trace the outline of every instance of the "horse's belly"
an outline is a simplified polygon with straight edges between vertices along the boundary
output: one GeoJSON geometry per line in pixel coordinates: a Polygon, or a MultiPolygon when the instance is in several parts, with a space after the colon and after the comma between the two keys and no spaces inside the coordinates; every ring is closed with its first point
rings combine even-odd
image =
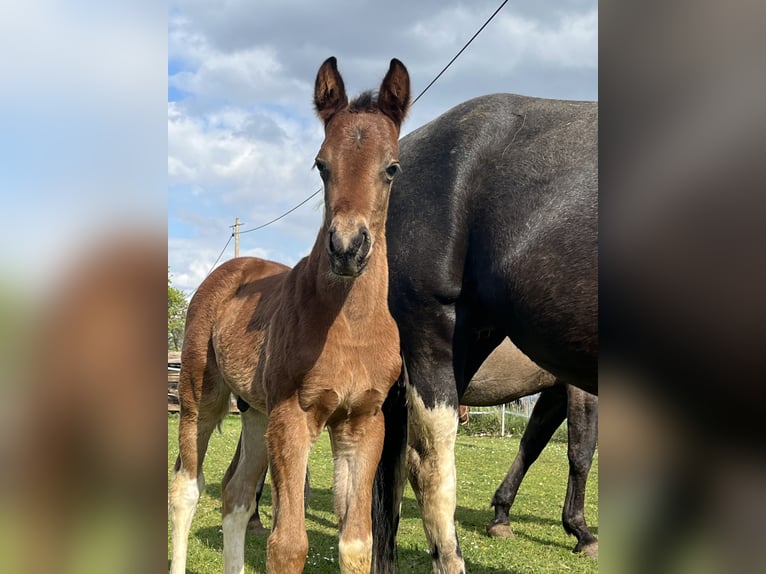
{"type": "Polygon", "coordinates": [[[460,403],[467,406],[492,406],[500,404],[504,404],[541,391],[556,383],[555,377],[546,371],[540,369],[534,377],[522,379],[512,376],[497,378],[485,378],[480,381],[472,380],[460,399],[460,403]]]}
{"type": "Polygon", "coordinates": [[[556,381],[555,377],[532,361],[510,342],[507,338],[485,361],[469,383],[460,400],[461,404],[469,406],[490,406],[506,403],[528,395],[533,394],[553,385],[556,381]]]}

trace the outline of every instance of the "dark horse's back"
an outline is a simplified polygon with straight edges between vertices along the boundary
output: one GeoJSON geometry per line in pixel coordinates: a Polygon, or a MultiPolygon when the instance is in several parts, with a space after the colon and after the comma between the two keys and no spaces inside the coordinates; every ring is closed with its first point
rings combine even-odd
{"type": "MultiPolygon", "coordinates": [[[[494,94],[466,101],[400,140],[401,172],[393,183],[387,225],[390,282],[388,303],[399,327],[409,385],[395,385],[385,406],[387,439],[376,482],[375,541],[374,572],[393,572],[394,542],[402,484],[406,421],[405,394],[412,418],[410,442],[430,468],[448,469],[454,443],[452,412],[457,416],[459,398],[485,358],[507,336],[532,360],[564,381],[597,394],[597,137],[598,103],[550,100],[507,94],[494,94]],[[433,438],[453,434],[443,447],[434,445],[433,438]]],[[[442,509],[422,507],[424,524],[440,525],[426,530],[435,569],[454,572],[462,561],[451,525],[454,502],[442,501],[442,509]]],[[[431,488],[429,481],[454,481],[448,474],[430,479],[424,474],[421,488],[431,488]]]]}

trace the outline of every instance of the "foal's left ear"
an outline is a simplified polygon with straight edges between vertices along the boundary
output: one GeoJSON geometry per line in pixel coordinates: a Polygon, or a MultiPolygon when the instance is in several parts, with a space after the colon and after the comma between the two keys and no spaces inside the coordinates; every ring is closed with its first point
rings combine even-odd
{"type": "Polygon", "coordinates": [[[397,127],[400,127],[407,113],[410,106],[410,83],[408,71],[399,59],[395,58],[391,60],[389,69],[381,84],[378,99],[379,109],[385,114],[393,120],[397,127]]]}
{"type": "Polygon", "coordinates": [[[316,111],[326,125],[332,116],[339,111],[347,106],[348,102],[343,80],[337,68],[337,61],[335,57],[330,57],[323,63],[318,72],[315,83],[314,103],[316,111]]]}

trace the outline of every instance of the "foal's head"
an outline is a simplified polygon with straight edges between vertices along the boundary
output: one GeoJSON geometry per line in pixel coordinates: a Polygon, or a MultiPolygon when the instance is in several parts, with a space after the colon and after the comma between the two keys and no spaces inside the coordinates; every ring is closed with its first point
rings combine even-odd
{"type": "Polygon", "coordinates": [[[369,92],[363,94],[349,104],[342,79],[338,71],[335,57],[330,57],[319,69],[315,85],[314,103],[318,114],[325,124],[325,139],[316,158],[316,166],[323,180],[325,192],[325,215],[324,226],[331,271],[338,276],[353,277],[360,275],[371,257],[377,241],[384,240],[385,221],[391,184],[395,175],[399,170],[398,155],[398,140],[400,127],[410,105],[409,75],[403,64],[397,59],[392,59],[387,73],[376,96],[369,92]]]}

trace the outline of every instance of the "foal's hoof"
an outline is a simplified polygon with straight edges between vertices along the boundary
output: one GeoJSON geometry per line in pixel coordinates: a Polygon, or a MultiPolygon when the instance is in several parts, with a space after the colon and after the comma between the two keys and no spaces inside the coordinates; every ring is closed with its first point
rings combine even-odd
{"type": "Polygon", "coordinates": [[[598,541],[594,542],[580,547],[579,545],[575,547],[574,552],[578,552],[582,555],[591,558],[598,558],[598,541]]]}
{"type": "Polygon", "coordinates": [[[252,533],[256,535],[261,535],[269,533],[268,529],[264,528],[259,520],[253,520],[247,523],[247,531],[252,533]]]}
{"type": "Polygon", "coordinates": [[[487,533],[490,537],[497,538],[513,539],[515,536],[509,523],[489,523],[486,528],[487,533]]]}

